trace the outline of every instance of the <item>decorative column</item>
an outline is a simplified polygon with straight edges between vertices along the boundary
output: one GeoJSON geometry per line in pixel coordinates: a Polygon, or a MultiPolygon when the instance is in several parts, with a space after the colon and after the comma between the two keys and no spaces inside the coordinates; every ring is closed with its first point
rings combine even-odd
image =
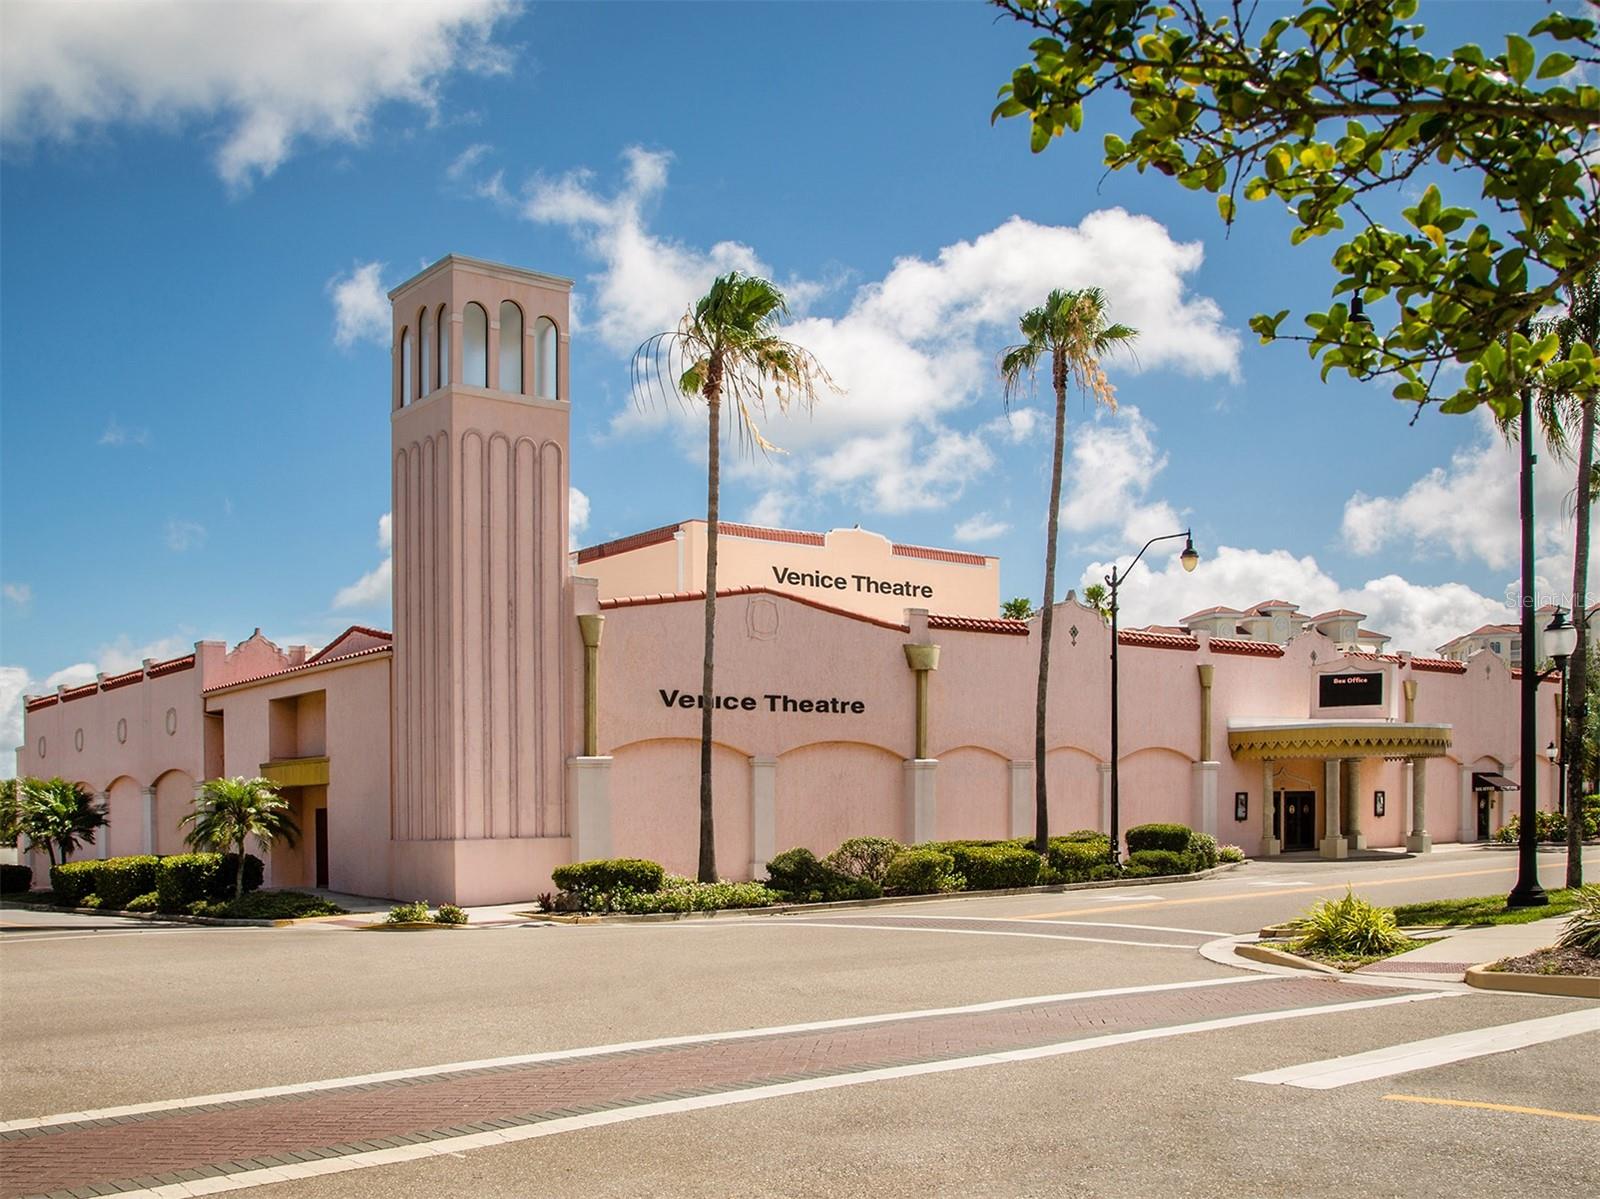
{"type": "Polygon", "coordinates": [[[1411,780],[1411,820],[1412,830],[1406,839],[1406,848],[1409,853],[1422,854],[1431,852],[1432,840],[1426,828],[1426,776],[1427,758],[1416,757],[1409,760],[1411,780]]]}
{"type": "Polygon", "coordinates": [[[929,674],[938,667],[940,647],[934,644],[907,644],[903,646],[907,664],[915,675],[914,757],[905,762],[906,797],[906,825],[909,841],[914,844],[937,839],[937,806],[936,785],[938,761],[928,757],[929,674]]]}
{"type": "Polygon", "coordinates": [[[613,759],[609,756],[582,756],[568,759],[569,790],[574,810],[572,823],[573,861],[583,861],[612,857],[612,823],[609,784],[609,774],[613,759]]]}
{"type": "Polygon", "coordinates": [[[1404,722],[1410,724],[1415,722],[1416,700],[1419,685],[1415,679],[1408,679],[1403,681],[1404,711],[1404,722]]]}
{"type": "Polygon", "coordinates": [[[908,667],[915,673],[915,745],[914,760],[927,760],[929,695],[928,686],[930,673],[938,667],[940,648],[937,644],[908,644],[903,647],[908,667]]]}
{"type": "MultiPolygon", "coordinates": [[[[108,823],[96,831],[97,855],[100,860],[106,860],[109,856],[109,818],[108,823]]],[[[110,816],[110,796],[108,791],[96,794],[96,798],[105,812],[110,816]]]]}
{"type": "Polygon", "coordinates": [[[1325,834],[1319,846],[1320,856],[1327,859],[1340,860],[1348,858],[1349,846],[1341,832],[1341,763],[1339,759],[1330,759],[1325,762],[1324,785],[1325,834]]]}
{"type": "Polygon", "coordinates": [[[766,865],[776,854],[775,811],[776,773],[777,759],[771,756],[752,756],[749,760],[751,765],[752,839],[752,852],[749,878],[758,879],[766,876],[766,865]]]}
{"type": "Polygon", "coordinates": [[[578,620],[584,648],[583,757],[598,757],[598,657],[605,616],[596,613],[579,615],[578,620]]]}
{"type": "Polygon", "coordinates": [[[154,787],[142,788],[142,853],[147,855],[156,853],[157,836],[157,823],[156,792],[154,787]]]}
{"type": "Polygon", "coordinates": [[[1034,836],[1035,830],[1035,807],[1034,762],[1013,760],[1009,764],[1010,834],[1013,838],[1034,836]]]}
{"type": "Polygon", "coordinates": [[[1353,851],[1366,849],[1366,841],[1362,828],[1362,809],[1364,805],[1364,794],[1360,783],[1362,762],[1360,758],[1345,759],[1347,779],[1346,792],[1349,822],[1346,838],[1349,849],[1353,851]]]}
{"type": "Polygon", "coordinates": [[[1281,839],[1273,834],[1273,794],[1274,762],[1265,759],[1262,763],[1261,832],[1261,856],[1277,856],[1281,851],[1281,839]]]}
{"type": "Polygon", "coordinates": [[[1200,724],[1199,759],[1192,768],[1193,781],[1194,827],[1204,833],[1215,837],[1217,833],[1217,781],[1220,764],[1214,760],[1212,750],[1212,686],[1215,668],[1208,663],[1196,666],[1200,687],[1200,724]]]}
{"type": "Polygon", "coordinates": [[[1458,839],[1462,842],[1476,841],[1477,836],[1475,797],[1472,785],[1472,771],[1470,765],[1463,764],[1459,768],[1459,812],[1458,839]]]}

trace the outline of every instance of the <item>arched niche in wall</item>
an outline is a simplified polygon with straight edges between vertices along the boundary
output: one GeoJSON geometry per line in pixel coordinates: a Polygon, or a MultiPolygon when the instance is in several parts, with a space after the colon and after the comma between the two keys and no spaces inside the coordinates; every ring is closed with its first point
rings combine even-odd
{"type": "Polygon", "coordinates": [[[535,323],[534,351],[535,365],[535,384],[534,393],[538,398],[558,399],[558,330],[554,322],[548,317],[540,317],[535,323]]]}
{"type": "Polygon", "coordinates": [[[451,344],[449,311],[447,305],[440,305],[436,318],[437,371],[435,381],[435,387],[446,386],[451,382],[451,344]]]}
{"type": "Polygon", "coordinates": [[[487,314],[481,305],[473,302],[467,304],[463,312],[463,381],[466,385],[484,388],[488,387],[488,350],[487,345],[488,325],[487,314]]]}
{"type": "Polygon", "coordinates": [[[512,301],[502,301],[499,315],[498,370],[498,390],[520,394],[523,390],[523,316],[521,308],[512,301]]]}
{"type": "Polygon", "coordinates": [[[400,335],[401,378],[400,385],[400,406],[408,405],[413,397],[414,380],[412,342],[410,328],[403,328],[400,335]]]}
{"type": "Polygon", "coordinates": [[[417,323],[420,335],[420,364],[418,375],[420,396],[426,396],[437,384],[434,357],[434,330],[425,309],[418,313],[417,323]]]}

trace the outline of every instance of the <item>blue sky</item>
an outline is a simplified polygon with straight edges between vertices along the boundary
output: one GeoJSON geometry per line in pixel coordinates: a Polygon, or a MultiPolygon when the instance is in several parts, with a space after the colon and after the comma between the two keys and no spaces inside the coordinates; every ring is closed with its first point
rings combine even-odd
{"type": "MultiPolygon", "coordinates": [[[[1104,285],[1117,317],[1141,328],[1137,361],[1113,368],[1121,412],[1092,414],[1073,401],[1062,561],[1064,586],[1080,586],[1148,536],[1192,523],[1205,561],[1189,580],[1160,557],[1128,583],[1129,622],[1170,621],[1198,607],[1284,596],[1309,608],[1355,606],[1405,648],[1424,650],[1495,615],[1516,572],[1513,460],[1476,418],[1412,415],[1381,387],[1320,381],[1300,349],[1253,344],[1251,314],[1318,304],[1327,293],[1331,244],[1290,251],[1281,214],[1255,204],[1226,238],[1212,200],[1133,173],[1102,178],[1098,147],[1116,112],[1092,108],[1084,133],[1031,156],[1022,123],[988,124],[995,88],[1025,56],[1026,35],[977,4],[514,5],[478,0],[422,5],[175,5],[163,14],[18,1],[0,13],[0,195],[0,733],[16,739],[16,696],[261,627],[274,639],[321,644],[350,622],[389,624],[379,523],[387,508],[387,319],[377,294],[448,251],[499,260],[577,279],[573,355],[573,473],[588,542],[695,515],[704,505],[698,426],[672,414],[638,412],[628,397],[627,353],[730,265],[770,272],[798,302],[793,334],[818,352],[846,389],[807,418],[772,419],[767,432],[790,456],[735,464],[723,492],[727,516],[813,529],[860,523],[900,539],[999,553],[1006,594],[1039,595],[1049,431],[1032,404],[1005,422],[992,357],[1050,285],[1104,285]]],[[[1423,4],[1441,42],[1491,41],[1536,19],[1529,4],[1423,4]]],[[[1541,482],[1540,578],[1554,592],[1570,581],[1564,469],[1541,482]]]]}

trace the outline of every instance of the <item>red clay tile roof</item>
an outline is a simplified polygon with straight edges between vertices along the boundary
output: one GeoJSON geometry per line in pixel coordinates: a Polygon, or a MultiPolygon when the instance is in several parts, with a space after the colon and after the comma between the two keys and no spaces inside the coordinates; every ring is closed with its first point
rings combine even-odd
{"type": "Polygon", "coordinates": [[[1247,612],[1258,614],[1263,614],[1266,609],[1273,608],[1287,608],[1293,610],[1298,610],[1298,605],[1282,599],[1269,599],[1253,605],[1247,612]]]}
{"type": "Polygon", "coordinates": [[[1029,632],[1028,622],[1003,618],[973,618],[949,615],[929,614],[928,619],[928,627],[952,630],[1027,636],[1029,632]]]}
{"type": "Polygon", "coordinates": [[[59,697],[54,694],[25,698],[24,707],[26,711],[31,712],[59,703],[59,697]]]}
{"type": "Polygon", "coordinates": [[[892,555],[962,564],[983,566],[987,564],[988,558],[983,555],[973,553],[898,543],[893,543],[892,548],[892,555]]]}
{"type": "Polygon", "coordinates": [[[64,690],[60,694],[60,698],[65,702],[87,697],[96,694],[99,690],[97,681],[64,690]]]}
{"type": "Polygon", "coordinates": [[[577,561],[581,563],[630,551],[666,541],[670,541],[681,526],[681,523],[663,526],[586,548],[580,548],[577,552],[577,561]]]}
{"type": "Polygon", "coordinates": [[[143,677],[143,669],[136,669],[124,673],[107,677],[103,682],[102,690],[111,690],[139,682],[143,677]]]}
{"type": "Polygon", "coordinates": [[[1412,657],[1410,661],[1411,670],[1432,671],[1446,673],[1464,673],[1468,667],[1466,663],[1450,659],[1412,657]]]}
{"type": "Polygon", "coordinates": [[[1119,630],[1118,637],[1119,644],[1124,645],[1195,651],[1199,646],[1198,639],[1188,634],[1177,635],[1136,630],[1119,630]]]}
{"type": "Polygon", "coordinates": [[[147,676],[153,678],[190,669],[194,667],[196,659],[195,654],[191,653],[184,656],[165,661],[151,664],[147,676]]]}
{"type": "Polygon", "coordinates": [[[1388,635],[1377,632],[1371,630],[1358,628],[1357,633],[1358,638],[1382,639],[1386,641],[1391,639],[1388,635]]]}
{"type": "Polygon", "coordinates": [[[719,522],[719,535],[730,536],[820,547],[825,544],[824,534],[802,531],[786,530],[749,525],[719,522]]]}
{"type": "Polygon", "coordinates": [[[376,655],[391,653],[393,649],[392,644],[376,645],[314,661],[309,660],[301,664],[226,683],[206,690],[204,694],[208,695],[250,684],[269,681],[317,667],[321,667],[376,655]]]}
{"type": "Polygon", "coordinates": [[[365,626],[353,625],[336,637],[316,653],[308,657],[304,664],[308,665],[335,657],[346,656],[332,653],[343,642],[353,635],[363,635],[393,644],[393,635],[389,632],[365,626]]]}
{"type": "Polygon", "coordinates": [[[1314,622],[1337,617],[1350,618],[1364,618],[1367,614],[1341,608],[1327,611],[1308,618],[1314,622]]]}
{"type": "MultiPolygon", "coordinates": [[[[874,618],[764,586],[741,586],[716,591],[718,599],[740,595],[765,594],[797,603],[822,611],[901,632],[910,631],[907,625],[874,618]]],[[[704,600],[705,592],[700,590],[671,593],[661,593],[630,597],[617,597],[600,601],[599,606],[602,610],[704,600]]]]}
{"type": "Polygon", "coordinates": [[[1219,653],[1266,657],[1282,657],[1285,652],[1284,647],[1271,642],[1266,642],[1244,639],[1214,637],[1208,642],[1211,650],[1219,653]]]}
{"type": "Polygon", "coordinates": [[[1179,619],[1183,623],[1199,618],[1217,615],[1225,615],[1242,616],[1246,613],[1224,606],[1214,606],[1191,613],[1179,619]]]}

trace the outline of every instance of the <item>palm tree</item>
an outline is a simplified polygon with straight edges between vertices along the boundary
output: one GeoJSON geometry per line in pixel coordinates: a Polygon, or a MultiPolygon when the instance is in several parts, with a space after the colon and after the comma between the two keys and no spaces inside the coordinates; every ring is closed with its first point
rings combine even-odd
{"type": "Polygon", "coordinates": [[[713,686],[720,477],[720,439],[724,399],[731,403],[731,420],[743,445],[758,447],[763,453],[782,452],[763,437],[755,417],[765,418],[769,399],[784,413],[794,403],[810,408],[820,387],[837,390],[824,368],[809,352],[777,335],[777,322],[788,312],[784,295],[771,281],[732,271],[715,279],[706,294],[684,315],[676,330],[656,334],[638,346],[633,359],[634,394],[649,403],[675,393],[682,402],[704,401],[708,420],[707,532],[704,609],[704,646],[701,701],[698,879],[703,882],[716,881],[712,787],[713,686]]]}
{"type": "Polygon", "coordinates": [[[1127,346],[1138,334],[1132,327],[1107,322],[1108,301],[1099,288],[1051,291],[1044,305],[1026,312],[1019,321],[1024,342],[1007,348],[999,359],[1005,402],[1009,407],[1026,382],[1033,383],[1041,360],[1048,359],[1056,402],[1044,589],[1041,613],[1035,737],[1036,849],[1043,854],[1048,843],[1048,813],[1046,767],[1046,724],[1050,643],[1052,633],[1056,559],[1066,423],[1066,399],[1069,382],[1074,382],[1083,396],[1114,409],[1116,395],[1100,363],[1102,357],[1127,346]]]}
{"type": "Polygon", "coordinates": [[[1110,619],[1110,609],[1109,592],[1105,585],[1097,583],[1086,587],[1084,593],[1084,603],[1092,609],[1098,612],[1104,621],[1110,619]]]}
{"type": "Polygon", "coordinates": [[[104,806],[96,802],[94,795],[72,782],[56,777],[48,780],[30,778],[18,780],[15,790],[18,832],[27,837],[29,852],[46,849],[51,867],[63,863],[82,845],[95,843],[95,831],[107,825],[107,813],[104,806]]]}
{"type": "MultiPolygon", "coordinates": [[[[1589,567],[1596,411],[1597,396],[1593,393],[1541,393],[1536,408],[1552,451],[1570,460],[1573,450],[1565,430],[1574,420],[1578,426],[1578,444],[1576,448],[1575,531],[1572,596],[1572,611],[1578,641],[1569,659],[1562,758],[1567,764],[1568,790],[1580,792],[1587,772],[1585,728],[1587,724],[1589,649],[1587,621],[1587,576],[1589,567]]],[[[1575,281],[1569,291],[1569,302],[1565,314],[1544,324],[1538,333],[1556,333],[1564,356],[1578,340],[1600,348],[1600,280],[1591,274],[1575,281]]],[[[1581,806],[1564,799],[1568,816],[1567,887],[1574,888],[1583,885],[1581,806]]]]}
{"type": "Polygon", "coordinates": [[[267,778],[215,778],[205,782],[195,800],[194,810],[183,817],[179,824],[191,827],[184,840],[193,848],[237,852],[235,901],[242,897],[247,839],[253,837],[268,848],[281,839],[292,847],[300,832],[289,811],[289,804],[280,797],[274,785],[267,778]]]}

